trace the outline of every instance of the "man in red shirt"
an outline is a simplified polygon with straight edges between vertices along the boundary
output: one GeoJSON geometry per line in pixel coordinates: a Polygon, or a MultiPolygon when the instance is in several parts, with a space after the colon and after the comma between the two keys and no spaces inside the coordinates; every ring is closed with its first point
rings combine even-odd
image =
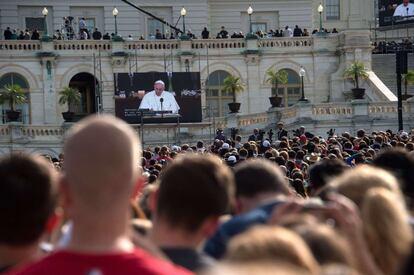
{"type": "Polygon", "coordinates": [[[73,126],[70,130],[64,146],[65,161],[61,183],[62,198],[66,216],[74,223],[68,244],[40,261],[14,273],[17,274],[83,274],[96,275],[119,274],[188,274],[188,272],[156,258],[139,249],[135,248],[129,237],[129,222],[130,216],[129,199],[133,194],[143,183],[138,166],[141,155],[141,149],[136,134],[127,124],[113,117],[107,116],[92,116],[73,126]]]}

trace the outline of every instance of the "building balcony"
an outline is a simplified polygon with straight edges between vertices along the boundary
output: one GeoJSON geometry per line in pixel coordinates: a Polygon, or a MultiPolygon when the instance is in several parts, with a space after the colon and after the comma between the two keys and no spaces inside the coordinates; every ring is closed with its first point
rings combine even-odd
{"type": "Polygon", "coordinates": [[[258,54],[287,53],[308,53],[322,49],[327,50],[326,43],[328,39],[330,47],[327,49],[335,51],[339,41],[338,35],[331,35],[323,38],[317,37],[268,38],[255,40],[248,40],[235,38],[231,39],[196,39],[188,41],[174,40],[142,40],[115,42],[108,40],[55,40],[50,42],[46,42],[29,40],[0,40],[0,57],[4,58],[13,56],[24,57],[35,56],[41,53],[52,52],[60,57],[83,56],[90,56],[90,54],[99,52],[104,56],[109,56],[116,52],[122,52],[132,55],[136,54],[139,56],[156,56],[160,58],[164,55],[192,55],[196,56],[201,55],[236,55],[254,53],[258,54]]]}

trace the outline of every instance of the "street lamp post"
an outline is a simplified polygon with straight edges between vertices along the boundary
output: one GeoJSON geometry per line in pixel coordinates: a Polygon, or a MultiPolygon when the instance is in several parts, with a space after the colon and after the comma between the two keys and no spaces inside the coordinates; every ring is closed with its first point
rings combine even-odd
{"type": "Polygon", "coordinates": [[[186,13],[187,13],[185,8],[183,7],[181,10],[181,15],[183,18],[183,32],[186,33],[185,24],[185,19],[186,13]]]}
{"type": "Polygon", "coordinates": [[[250,5],[247,10],[247,12],[249,16],[249,22],[250,34],[252,34],[252,22],[251,18],[253,11],[253,9],[250,5]]]}
{"type": "Polygon", "coordinates": [[[181,40],[188,40],[191,38],[187,35],[186,31],[185,22],[185,17],[187,13],[186,9],[183,6],[180,13],[183,19],[183,33],[180,37],[181,40]]]}
{"type": "Polygon", "coordinates": [[[249,16],[249,32],[247,36],[246,35],[246,39],[257,39],[257,37],[254,33],[253,35],[252,25],[252,21],[251,17],[254,11],[252,7],[250,6],[252,5],[250,5],[247,10],[247,12],[249,16]]]}
{"type": "Polygon", "coordinates": [[[111,39],[114,41],[123,41],[122,37],[118,35],[117,20],[118,10],[115,6],[112,12],[113,17],[114,15],[115,26],[115,30],[114,37],[111,39]]]}
{"type": "Polygon", "coordinates": [[[319,33],[322,33],[323,32],[322,25],[322,15],[324,8],[321,2],[320,5],[319,5],[317,10],[318,10],[320,17],[320,22],[319,33]]]}
{"type": "Polygon", "coordinates": [[[304,91],[304,77],[306,73],[305,69],[302,66],[299,71],[299,74],[301,78],[301,98],[298,100],[301,102],[309,102],[309,100],[305,98],[304,91]]]}
{"type": "Polygon", "coordinates": [[[50,41],[51,39],[48,34],[47,21],[48,10],[45,6],[42,11],[42,15],[44,16],[44,33],[42,37],[42,41],[50,41]]]}

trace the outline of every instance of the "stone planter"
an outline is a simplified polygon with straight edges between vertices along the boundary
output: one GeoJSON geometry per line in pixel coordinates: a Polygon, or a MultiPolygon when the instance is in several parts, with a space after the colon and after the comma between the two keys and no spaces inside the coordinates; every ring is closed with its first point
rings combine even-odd
{"type": "Polygon", "coordinates": [[[269,97],[269,100],[272,108],[275,107],[280,107],[282,103],[283,99],[283,97],[277,96],[271,96],[273,97],[269,97]]]}
{"type": "Polygon", "coordinates": [[[353,99],[363,99],[365,94],[365,89],[361,88],[354,88],[353,90],[352,88],[352,93],[353,99]]]}
{"type": "Polygon", "coordinates": [[[18,111],[7,110],[6,113],[8,121],[12,121],[13,122],[18,121],[19,118],[21,113],[22,112],[18,111]]]}
{"type": "Polygon", "coordinates": [[[229,109],[230,109],[230,113],[238,113],[240,109],[241,103],[228,103],[229,109]]]}
{"type": "Polygon", "coordinates": [[[62,112],[62,115],[65,122],[72,122],[74,120],[75,114],[74,112],[62,112]]]}

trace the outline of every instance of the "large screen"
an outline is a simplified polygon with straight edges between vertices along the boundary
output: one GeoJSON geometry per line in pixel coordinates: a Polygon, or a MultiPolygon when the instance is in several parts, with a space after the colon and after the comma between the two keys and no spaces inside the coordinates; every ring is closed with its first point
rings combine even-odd
{"type": "MultiPolygon", "coordinates": [[[[168,93],[172,94],[179,107],[180,122],[202,122],[201,94],[200,85],[200,72],[174,72],[170,74],[155,72],[149,73],[114,73],[115,99],[115,115],[129,123],[133,124],[137,124],[141,123],[139,108],[144,95],[149,93],[154,90],[154,83],[159,80],[165,82],[165,89],[164,93],[168,93]]],[[[163,115],[161,119],[146,119],[143,123],[170,123],[175,121],[167,115],[163,115]]],[[[164,100],[164,106],[168,105],[167,99],[164,100]]],[[[157,100],[156,104],[160,103],[157,100]]]]}
{"type": "Polygon", "coordinates": [[[406,24],[410,23],[414,23],[414,3],[412,3],[412,0],[379,0],[379,27],[391,26],[395,26],[397,27],[406,24]]]}

